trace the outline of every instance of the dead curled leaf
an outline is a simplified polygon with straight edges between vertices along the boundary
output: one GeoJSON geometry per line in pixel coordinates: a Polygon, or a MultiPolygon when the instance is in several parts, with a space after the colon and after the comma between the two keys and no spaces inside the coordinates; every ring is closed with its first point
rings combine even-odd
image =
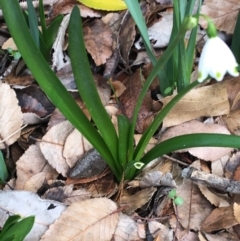
{"type": "Polygon", "coordinates": [[[8,146],[14,143],[20,136],[20,129],[23,123],[23,114],[22,114],[20,106],[18,105],[18,101],[16,97],[16,93],[12,90],[8,84],[5,84],[0,81],[0,149],[4,149],[8,146]]]}
{"type": "Polygon", "coordinates": [[[102,20],[95,19],[90,25],[84,27],[84,39],[87,51],[90,53],[95,62],[97,66],[104,64],[108,58],[112,55],[112,34],[111,30],[108,26],[104,24],[102,20]]]}

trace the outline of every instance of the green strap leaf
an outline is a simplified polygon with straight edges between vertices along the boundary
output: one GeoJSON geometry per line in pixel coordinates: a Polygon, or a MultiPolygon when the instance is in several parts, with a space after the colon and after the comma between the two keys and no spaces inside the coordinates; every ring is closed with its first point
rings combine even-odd
{"type": "Polygon", "coordinates": [[[4,224],[4,225],[0,233],[0,239],[1,241],[3,237],[6,232],[21,219],[21,216],[19,215],[12,215],[14,216],[9,216],[5,223],[4,224]]]}
{"type": "Polygon", "coordinates": [[[8,173],[7,169],[3,156],[2,152],[0,150],[0,182],[4,182],[5,183],[8,177],[8,173]]]}
{"type": "Polygon", "coordinates": [[[18,241],[23,241],[24,239],[31,230],[34,224],[35,217],[34,216],[30,216],[23,219],[18,222],[17,222],[8,229],[5,233],[1,239],[2,241],[9,240],[9,238],[15,237],[11,240],[18,241]]]}
{"type": "Polygon", "coordinates": [[[118,130],[119,136],[118,149],[119,153],[118,154],[118,160],[121,165],[123,170],[125,170],[127,164],[128,158],[128,149],[129,147],[128,138],[130,127],[131,125],[129,120],[126,116],[122,115],[118,115],[117,117],[118,123],[118,130]]]}
{"type": "Polygon", "coordinates": [[[28,17],[30,30],[32,37],[34,40],[34,41],[38,48],[40,47],[39,33],[38,26],[38,22],[37,17],[33,4],[31,0],[27,0],[28,8],[28,17]]]}
{"type": "Polygon", "coordinates": [[[83,100],[95,123],[109,149],[112,154],[113,158],[117,161],[118,151],[118,138],[115,129],[107,112],[102,104],[101,100],[97,91],[96,87],[89,64],[83,37],[82,24],[79,9],[76,5],[72,11],[69,23],[69,52],[71,60],[72,66],[73,71],[75,79],[80,95],[83,100]]]}
{"type": "Polygon", "coordinates": [[[160,143],[153,148],[146,154],[143,157],[140,161],[145,163],[146,164],[150,162],[152,160],[165,154],[170,153],[177,150],[194,147],[223,147],[240,148],[240,136],[229,135],[223,134],[216,134],[202,133],[200,134],[191,134],[179,136],[169,139],[160,143]]]}
{"type": "MultiPolygon", "coordinates": [[[[140,160],[141,163],[142,161],[145,165],[147,164],[154,159],[162,156],[162,155],[170,153],[179,150],[187,148],[196,147],[225,147],[240,148],[240,136],[227,135],[223,134],[212,134],[206,133],[208,134],[202,133],[204,134],[191,134],[179,136],[169,139],[160,143],[153,148],[143,156],[140,160]]],[[[131,180],[137,173],[139,171],[133,168],[130,168],[126,171],[128,171],[128,179],[131,180]]]]}

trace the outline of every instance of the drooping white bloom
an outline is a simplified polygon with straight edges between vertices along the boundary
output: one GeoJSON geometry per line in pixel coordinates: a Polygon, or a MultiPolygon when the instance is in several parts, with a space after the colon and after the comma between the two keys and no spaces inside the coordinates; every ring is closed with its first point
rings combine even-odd
{"type": "Polygon", "coordinates": [[[237,68],[238,65],[234,56],[232,52],[228,46],[217,36],[208,39],[203,49],[200,57],[198,71],[199,73],[198,82],[203,82],[207,77],[209,75],[218,81],[221,81],[226,73],[227,72],[231,75],[235,77],[239,75],[237,68]]]}

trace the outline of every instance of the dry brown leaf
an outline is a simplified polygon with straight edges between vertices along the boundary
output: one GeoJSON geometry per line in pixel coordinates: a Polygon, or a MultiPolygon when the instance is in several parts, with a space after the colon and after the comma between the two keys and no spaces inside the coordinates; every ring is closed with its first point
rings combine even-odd
{"type": "Polygon", "coordinates": [[[122,94],[126,89],[126,87],[121,83],[123,82],[117,81],[112,81],[111,79],[110,84],[114,90],[114,94],[111,96],[115,98],[121,96],[122,94]]]}
{"type": "MultiPolygon", "coordinates": [[[[177,240],[181,240],[183,241],[185,237],[187,237],[189,233],[193,233],[192,232],[187,230],[188,229],[184,229],[180,224],[179,226],[179,221],[178,221],[179,219],[175,216],[177,215],[171,214],[170,217],[169,223],[171,228],[173,229],[175,234],[174,234],[177,238],[177,240]]],[[[191,239],[194,240],[198,240],[196,239],[191,239]]]]}
{"type": "Polygon", "coordinates": [[[11,48],[13,50],[18,50],[16,45],[13,39],[14,38],[9,38],[7,41],[6,40],[2,46],[2,49],[7,50],[5,49],[11,48]]]}
{"type": "Polygon", "coordinates": [[[95,62],[97,66],[104,64],[108,58],[112,55],[112,34],[111,29],[100,20],[96,19],[89,25],[85,27],[84,28],[84,39],[87,51],[90,53],[95,62]]]}
{"type": "MultiPolygon", "coordinates": [[[[38,190],[43,186],[47,179],[49,179],[49,177],[47,177],[47,173],[43,172],[39,172],[41,173],[38,173],[31,177],[26,181],[24,186],[23,189],[23,190],[30,191],[36,193],[37,193],[38,190]]],[[[55,172],[54,168],[53,171],[55,172]]]]}
{"type": "Polygon", "coordinates": [[[29,189],[34,188],[36,192],[36,188],[41,186],[44,182],[46,180],[56,179],[57,175],[58,175],[56,171],[49,165],[47,161],[42,154],[40,149],[38,145],[31,145],[27,150],[16,163],[17,177],[15,190],[21,190],[25,189],[25,185],[26,185],[26,189],[29,189]],[[43,174],[38,174],[41,173],[43,174]],[[37,175],[36,177],[34,176],[37,175]]]}
{"type": "Polygon", "coordinates": [[[227,89],[229,101],[230,102],[231,110],[234,110],[240,107],[239,92],[240,94],[240,77],[232,78],[234,77],[227,77],[223,83],[225,84],[227,89]]]}
{"type": "Polygon", "coordinates": [[[57,1],[53,6],[53,17],[55,17],[59,15],[60,14],[66,14],[71,13],[73,7],[74,7],[77,3],[81,11],[80,12],[80,13],[83,18],[90,17],[101,17],[101,14],[93,9],[91,9],[84,5],[80,4],[75,0],[57,0],[57,1]]]}
{"type": "MultiPolygon", "coordinates": [[[[152,137],[148,142],[148,143],[145,149],[145,153],[152,149],[157,143],[157,140],[156,139],[152,137]]],[[[135,134],[134,136],[134,140],[136,145],[138,144],[142,136],[141,134],[135,134]]]]}
{"type": "Polygon", "coordinates": [[[65,204],[66,205],[70,205],[75,202],[79,202],[90,198],[91,197],[91,193],[84,189],[73,190],[73,185],[65,185],[67,186],[62,186],[51,188],[45,192],[43,196],[41,198],[47,199],[50,200],[54,200],[65,204]]]}
{"type": "MultiPolygon", "coordinates": [[[[173,12],[167,11],[166,12],[162,12],[160,13],[161,17],[158,21],[153,24],[148,30],[148,35],[153,47],[156,48],[162,48],[167,46],[169,42],[173,25],[173,12]]],[[[142,48],[144,45],[142,38],[141,38],[135,43],[135,47],[138,49],[142,49],[142,48]]]]}
{"type": "Polygon", "coordinates": [[[236,135],[240,135],[240,111],[238,108],[237,110],[231,111],[229,115],[226,115],[222,116],[222,118],[228,128],[230,132],[236,135]]]}
{"type": "Polygon", "coordinates": [[[192,229],[196,231],[200,230],[200,227],[202,223],[213,209],[212,206],[205,198],[201,193],[198,188],[192,181],[185,179],[184,178],[182,186],[176,188],[177,192],[177,196],[178,196],[182,197],[184,201],[182,205],[178,206],[177,207],[178,212],[179,220],[182,226],[186,229],[192,229]]]}
{"type": "Polygon", "coordinates": [[[75,165],[77,160],[86,152],[93,148],[92,147],[92,146],[82,134],[76,129],[74,129],[67,137],[64,145],[63,152],[63,157],[66,158],[66,161],[69,167],[71,168],[75,165]]]}
{"type": "Polygon", "coordinates": [[[67,163],[65,158],[63,156],[63,147],[67,137],[73,131],[73,127],[68,121],[64,121],[54,126],[43,136],[42,141],[40,145],[41,150],[44,156],[48,161],[49,164],[60,173],[64,176],[66,177],[69,170],[69,167],[67,163]]]}
{"type": "Polygon", "coordinates": [[[119,41],[119,47],[122,59],[124,64],[126,68],[129,68],[129,53],[134,42],[136,34],[135,23],[129,12],[128,13],[128,14],[124,16],[124,20],[119,31],[119,37],[118,35],[119,41]]]}
{"type": "Polygon", "coordinates": [[[47,130],[48,130],[55,125],[56,125],[66,120],[66,119],[63,115],[59,110],[59,109],[56,108],[53,112],[48,123],[48,125],[47,130]]]}
{"type": "Polygon", "coordinates": [[[5,84],[0,81],[0,149],[4,149],[15,142],[20,136],[20,129],[23,123],[23,115],[19,106],[18,103],[15,92],[10,87],[8,84],[5,84]]]}
{"type": "MultiPolygon", "coordinates": [[[[205,0],[201,9],[201,13],[207,15],[212,19],[218,30],[223,31],[224,31],[228,34],[233,33],[234,31],[235,26],[238,14],[240,8],[240,4],[239,0],[205,0]]],[[[200,25],[204,28],[208,27],[207,26],[207,22],[203,19],[205,18],[200,18],[200,25]]]]}
{"type": "MultiPolygon", "coordinates": [[[[139,69],[131,76],[126,78],[123,83],[126,87],[126,89],[123,94],[119,97],[120,102],[126,115],[128,118],[132,118],[139,96],[140,93],[142,89],[143,82],[145,81],[144,78],[141,73],[140,69],[139,69]]],[[[143,127],[145,119],[149,116],[152,115],[152,100],[151,96],[150,91],[148,91],[143,100],[142,105],[138,114],[137,124],[136,125],[136,129],[138,133],[142,133],[143,131],[143,127]]]]}
{"type": "MultiPolygon", "coordinates": [[[[236,180],[232,178],[234,177],[233,176],[236,170],[240,165],[240,152],[237,152],[236,154],[235,152],[229,160],[225,167],[225,173],[224,173],[226,178],[236,180]]],[[[235,179],[239,181],[240,181],[240,177],[239,179],[235,179]]]]}
{"type": "Polygon", "coordinates": [[[106,106],[106,105],[110,103],[109,102],[111,95],[111,87],[107,82],[105,78],[101,76],[94,76],[94,80],[96,84],[97,90],[100,98],[103,105],[106,106]]]}
{"type": "Polygon", "coordinates": [[[139,241],[141,240],[138,234],[138,228],[136,222],[130,217],[124,214],[120,213],[118,224],[116,228],[116,230],[114,234],[114,240],[117,241],[139,241]]]}
{"type": "Polygon", "coordinates": [[[148,173],[140,180],[139,186],[142,188],[150,187],[155,186],[167,186],[172,187],[176,186],[176,184],[173,180],[172,174],[171,173],[167,173],[163,174],[162,172],[158,171],[152,171],[148,173]]]}
{"type": "Polygon", "coordinates": [[[117,204],[110,200],[106,198],[96,198],[74,203],[69,206],[61,215],[55,222],[54,224],[50,226],[46,233],[42,236],[41,241],[50,241],[54,240],[63,241],[82,241],[111,240],[117,226],[119,217],[119,213],[117,211],[117,204]]]}
{"type": "Polygon", "coordinates": [[[16,89],[16,91],[17,97],[19,101],[19,106],[20,104],[23,113],[34,113],[40,117],[44,117],[52,113],[55,107],[53,105],[44,93],[40,88],[40,87],[33,85],[23,89],[16,89]]]}
{"type": "Polygon", "coordinates": [[[121,197],[121,201],[120,201],[123,206],[127,205],[127,206],[124,210],[125,213],[129,214],[133,213],[136,209],[140,208],[150,200],[157,189],[153,187],[149,188],[146,188],[130,196],[128,195],[121,197]]]}
{"type": "Polygon", "coordinates": [[[231,206],[227,207],[222,207],[214,209],[208,217],[207,217],[202,225],[202,230],[206,232],[211,232],[223,229],[226,229],[233,226],[237,224],[237,222],[233,214],[233,207],[231,206]]]}
{"type": "Polygon", "coordinates": [[[240,204],[236,203],[234,203],[233,207],[233,211],[235,219],[237,220],[238,224],[240,224],[240,204]]]}
{"type": "Polygon", "coordinates": [[[217,207],[223,207],[230,206],[230,200],[228,196],[226,195],[218,195],[209,190],[209,188],[208,187],[204,185],[198,184],[198,186],[201,192],[205,197],[208,201],[217,207]]]}
{"type": "MultiPolygon", "coordinates": [[[[230,107],[227,93],[225,85],[220,83],[221,84],[215,84],[208,86],[206,86],[192,90],[187,94],[178,102],[164,119],[163,123],[163,127],[168,127],[180,124],[184,122],[204,116],[218,116],[226,114],[229,114],[230,107]]],[[[161,99],[161,101],[165,106],[175,95],[161,99]]]]}
{"type": "MultiPolygon", "coordinates": [[[[164,133],[160,139],[160,142],[171,138],[174,137],[187,134],[202,133],[211,133],[226,134],[230,134],[228,130],[223,126],[221,126],[217,124],[207,124],[194,120],[190,121],[170,128],[165,132],[164,133]]],[[[184,151],[187,151],[193,155],[201,159],[209,161],[215,161],[231,152],[232,148],[210,147],[198,147],[194,148],[184,149],[184,151]]]]}
{"type": "MultiPolygon", "coordinates": [[[[215,240],[220,241],[239,241],[239,238],[237,237],[235,233],[224,232],[220,232],[217,234],[209,234],[205,233],[205,237],[208,239],[205,241],[217,241],[215,240]]],[[[202,241],[201,239],[200,241],[202,241]]]]}
{"type": "Polygon", "coordinates": [[[153,220],[148,223],[148,226],[150,234],[155,238],[157,237],[159,239],[155,239],[157,240],[172,241],[173,239],[173,229],[171,229],[168,227],[164,225],[159,222],[153,220]]]}
{"type": "Polygon", "coordinates": [[[230,154],[229,154],[225,156],[224,156],[221,158],[217,160],[212,162],[211,165],[212,174],[216,175],[220,177],[225,177],[224,174],[224,170],[226,165],[229,160],[230,156],[230,154]]]}
{"type": "MultiPolygon", "coordinates": [[[[92,197],[110,197],[114,194],[115,194],[118,189],[118,185],[117,184],[114,180],[113,174],[111,173],[108,174],[102,177],[100,175],[99,178],[91,182],[81,185],[79,186],[84,188],[91,193],[92,197]]],[[[77,188],[77,185],[76,186],[77,188]]]]}
{"type": "Polygon", "coordinates": [[[208,240],[203,236],[201,232],[198,232],[198,235],[199,241],[210,241],[208,240]]]}

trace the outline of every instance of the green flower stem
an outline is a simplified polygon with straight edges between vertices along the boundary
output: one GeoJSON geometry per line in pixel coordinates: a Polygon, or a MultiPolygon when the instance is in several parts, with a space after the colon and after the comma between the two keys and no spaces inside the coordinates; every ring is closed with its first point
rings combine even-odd
{"type": "MultiPolygon", "coordinates": [[[[182,39],[186,32],[187,31],[189,30],[186,21],[184,21],[184,24],[182,24],[179,31],[177,35],[169,45],[168,47],[163,54],[160,59],[154,67],[149,76],[145,82],[142,90],[138,98],[138,101],[132,119],[132,124],[130,129],[129,138],[129,161],[134,160],[133,158],[134,144],[134,140],[133,138],[138,114],[143,100],[152,82],[158,73],[159,71],[170,57],[175,49],[180,40],[182,39]]],[[[150,138],[145,141],[148,142],[150,138]]]]}
{"type": "Polygon", "coordinates": [[[208,25],[206,31],[209,38],[213,38],[217,36],[217,30],[215,25],[209,16],[202,14],[199,15],[202,17],[207,21],[208,25]]]}
{"type": "Polygon", "coordinates": [[[25,62],[42,89],[53,103],[66,117],[88,140],[99,152],[101,155],[107,162],[117,179],[120,181],[121,177],[120,171],[116,168],[114,163],[115,159],[101,136],[88,120],[84,113],[82,111],[51,69],[32,39],[27,25],[17,0],[12,0],[8,1],[4,0],[0,0],[0,2],[6,23],[13,38],[25,62]]]}

